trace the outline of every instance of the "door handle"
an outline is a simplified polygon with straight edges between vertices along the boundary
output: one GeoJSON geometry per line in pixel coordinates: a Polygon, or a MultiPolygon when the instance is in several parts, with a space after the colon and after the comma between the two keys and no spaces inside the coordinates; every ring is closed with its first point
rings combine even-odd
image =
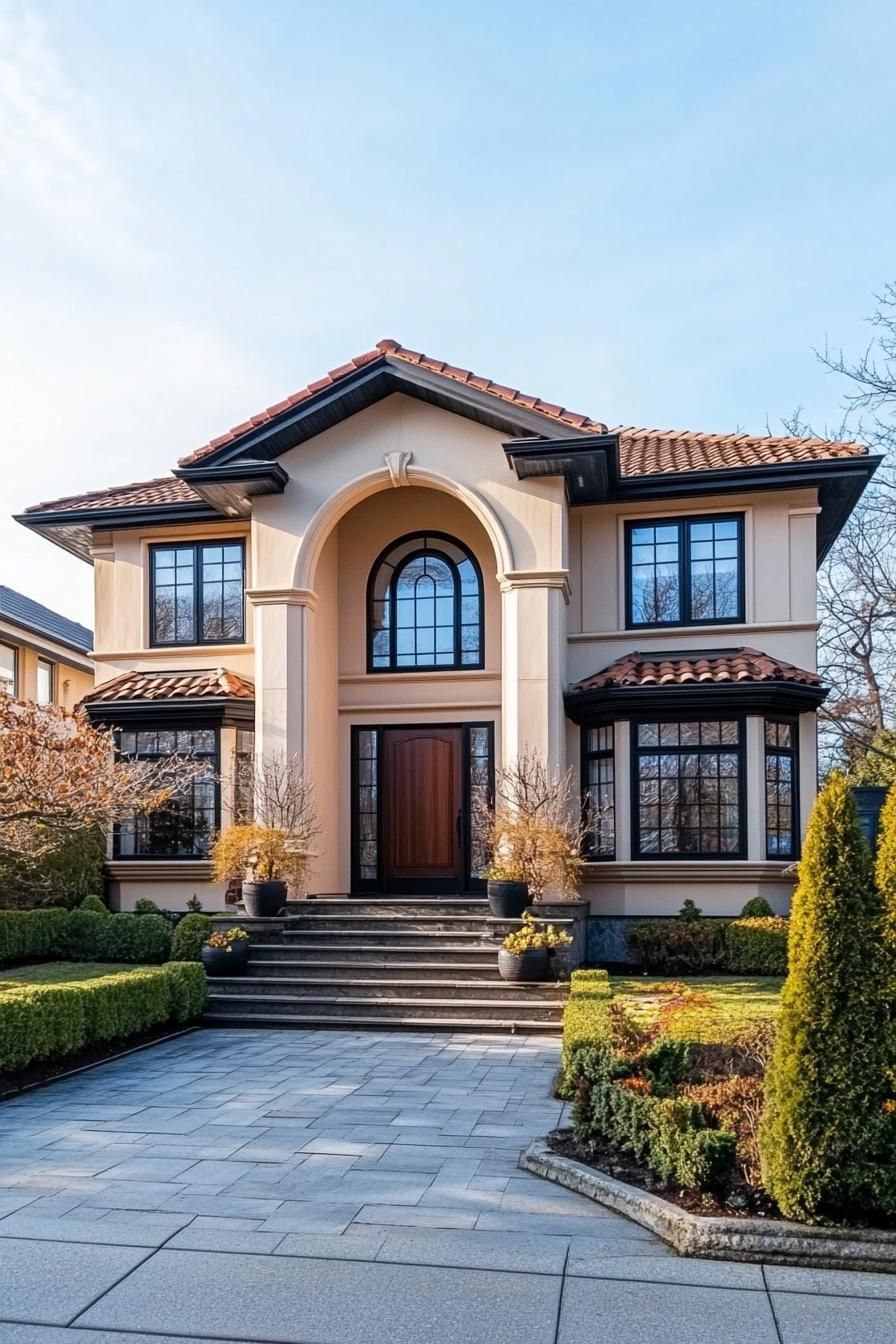
{"type": "Polygon", "coordinates": [[[456,817],[456,834],[458,847],[460,847],[462,843],[462,811],[458,810],[456,817]]]}

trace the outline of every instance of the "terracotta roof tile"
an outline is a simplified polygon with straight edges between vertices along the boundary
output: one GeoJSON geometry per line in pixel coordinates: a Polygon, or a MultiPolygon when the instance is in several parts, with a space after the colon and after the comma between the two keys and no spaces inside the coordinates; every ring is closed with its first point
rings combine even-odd
{"type": "MultiPolygon", "coordinates": [[[[292,407],[378,359],[385,356],[427,369],[453,381],[468,385],[504,401],[544,415],[547,419],[567,425],[572,428],[606,432],[603,424],[559,406],[522,393],[516,389],[497,384],[468,370],[406,348],[389,339],[378,342],[375,348],[330,371],[326,376],[311,383],[286,399],[292,407]]],[[[214,439],[180,460],[180,466],[191,465],[226,443],[236,441],[246,430],[246,424],[234,426],[229,432],[214,439]]],[[[283,404],[281,400],[252,418],[252,425],[264,424],[282,412],[283,404]]]]}
{"type": "Polygon", "coordinates": [[[220,698],[254,700],[255,690],[251,680],[220,667],[216,669],[181,672],[127,672],[97,687],[82,699],[82,704],[114,703],[139,700],[147,701],[220,698]]]}
{"type": "Polygon", "coordinates": [[[190,485],[172,476],[64,497],[32,505],[24,511],[28,514],[61,511],[74,511],[120,507],[134,507],[157,504],[200,503],[202,499],[190,485]]]}
{"type": "MultiPolygon", "coordinates": [[[[623,477],[690,472],[864,456],[868,451],[863,445],[822,439],[652,429],[620,426],[610,431],[620,437],[620,470],[623,477]]],[[[447,379],[467,385],[497,399],[540,414],[548,421],[587,433],[608,433],[603,423],[405,347],[392,340],[382,340],[373,348],[246,420],[180,460],[182,465],[190,465],[329,387],[345,377],[385,356],[428,369],[447,379]]],[[[201,497],[186,483],[169,476],[119,487],[67,497],[31,506],[25,513],[199,502],[201,497]]]]}
{"type": "Polygon", "coordinates": [[[817,687],[824,685],[819,676],[750,647],[744,647],[708,653],[688,652],[650,655],[634,652],[573,685],[570,691],[579,692],[613,688],[634,688],[700,685],[704,684],[782,682],[817,687]]]}

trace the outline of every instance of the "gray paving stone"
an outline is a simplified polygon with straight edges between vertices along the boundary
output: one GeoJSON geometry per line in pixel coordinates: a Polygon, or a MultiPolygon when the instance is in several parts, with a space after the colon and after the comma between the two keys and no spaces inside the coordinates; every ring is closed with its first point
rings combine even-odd
{"type": "Polygon", "coordinates": [[[358,1224],[371,1224],[380,1226],[433,1227],[449,1229],[471,1229],[477,1225],[477,1214],[456,1209],[436,1207],[404,1206],[370,1204],[363,1207],[353,1221],[358,1224]]]}
{"type": "Polygon", "coordinates": [[[851,1344],[891,1344],[896,1334],[896,1301],[867,1298],[774,1292],[772,1298],[783,1344],[817,1344],[821,1341],[837,1344],[847,1340],[851,1344]]]}
{"type": "Polygon", "coordinates": [[[385,1240],[387,1233],[381,1230],[350,1228],[342,1235],[319,1233],[293,1233],[285,1235],[277,1248],[275,1254],[328,1259],[374,1260],[385,1240]]]}
{"type": "Polygon", "coordinates": [[[286,1235],[281,1231],[276,1232],[255,1230],[197,1228],[192,1223],[173,1237],[167,1244],[170,1249],[177,1249],[264,1255],[272,1254],[286,1235]]]}
{"type": "MultiPolygon", "coordinates": [[[[36,1325],[25,1325],[5,1323],[3,1329],[3,1344],[212,1344],[192,1337],[165,1335],[129,1334],[123,1335],[117,1331],[69,1329],[60,1327],[36,1325]]],[[[234,1340],[216,1340],[213,1344],[240,1344],[234,1340]]]]}
{"type": "MultiPolygon", "coordinates": [[[[158,1247],[190,1221],[189,1216],[160,1218],[153,1215],[151,1221],[146,1221],[147,1216],[135,1213],[125,1222],[105,1217],[92,1217],[78,1218],[77,1211],[70,1216],[40,1218],[17,1215],[0,1222],[0,1239],[8,1239],[139,1247],[158,1247]]],[[[3,1309],[3,1296],[0,1288],[0,1314],[3,1309]]]]}
{"type": "MultiPolygon", "coordinates": [[[[594,1344],[598,1322],[616,1344],[679,1344],[685,1339],[690,1344],[778,1344],[778,1337],[767,1293],[749,1290],[574,1278],[568,1278],[564,1285],[557,1344],[594,1344]]],[[[798,1344],[815,1344],[815,1337],[802,1336],[798,1344]]]]}
{"type": "Polygon", "coordinates": [[[394,1231],[387,1234],[376,1260],[419,1265],[439,1265],[463,1268],[514,1271],[523,1273],[562,1274],[568,1245],[567,1238],[521,1234],[511,1237],[497,1233],[469,1231],[415,1229],[411,1231],[394,1231]]]}
{"type": "Polygon", "coordinates": [[[764,1273],[769,1291],[777,1291],[892,1299],[896,1299],[896,1274],[872,1273],[857,1271],[828,1270],[766,1265],[764,1273]]]}
{"type": "Polygon", "coordinates": [[[341,1202],[329,1203],[322,1201],[296,1201],[283,1202],[276,1212],[267,1217],[262,1225],[264,1231],[341,1233],[352,1223],[361,1210],[361,1205],[341,1202]]]}
{"type": "Polygon", "coordinates": [[[584,1246],[585,1238],[573,1238],[567,1264],[568,1276],[617,1279],[630,1279],[648,1282],[693,1285],[712,1287],[753,1289],[763,1293],[764,1287],[761,1265],[681,1258],[672,1254],[664,1256],[630,1255],[631,1240],[620,1239],[603,1243],[598,1239],[590,1239],[590,1247],[584,1246]]]}
{"type": "Polygon", "coordinates": [[[110,1329],[176,1331],[251,1340],[266,1339],[327,1344],[419,1344],[422,1339],[442,1344],[462,1339],[468,1344],[494,1344],[495,1338],[524,1338],[532,1344],[553,1344],[560,1280],[554,1277],[361,1262],[220,1255],[214,1276],[207,1273],[207,1257],[195,1252],[162,1250],[81,1316],[79,1324],[110,1329]]]}
{"type": "Polygon", "coordinates": [[[627,1235],[637,1238],[652,1239],[652,1234],[604,1210],[600,1210],[587,1218],[565,1215],[541,1215],[533,1213],[489,1211],[478,1215],[476,1225],[479,1230],[510,1232],[537,1232],[553,1235],[606,1235],[612,1238],[627,1235]],[[626,1227],[632,1230],[627,1233],[621,1230],[626,1227]]]}
{"type": "Polygon", "coordinates": [[[48,1244],[40,1240],[0,1240],[0,1314],[5,1320],[56,1325],[66,1324],[103,1292],[153,1253],[143,1248],[64,1243],[48,1244]]]}

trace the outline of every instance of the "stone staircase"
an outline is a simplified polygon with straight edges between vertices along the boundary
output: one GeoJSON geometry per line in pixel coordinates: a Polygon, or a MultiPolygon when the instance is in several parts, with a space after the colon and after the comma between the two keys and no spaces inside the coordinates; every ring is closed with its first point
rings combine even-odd
{"type": "MultiPolygon", "coordinates": [[[[318,1027],[555,1033],[560,1029],[567,988],[561,983],[515,984],[501,980],[497,967],[499,941],[520,922],[492,919],[485,899],[318,899],[290,904],[283,919],[254,920],[239,913],[214,918],[219,929],[237,923],[250,934],[250,959],[244,977],[209,977],[210,1003],[203,1020],[206,1025],[314,1028],[318,1027]]],[[[554,925],[573,924],[551,916],[554,925]]]]}

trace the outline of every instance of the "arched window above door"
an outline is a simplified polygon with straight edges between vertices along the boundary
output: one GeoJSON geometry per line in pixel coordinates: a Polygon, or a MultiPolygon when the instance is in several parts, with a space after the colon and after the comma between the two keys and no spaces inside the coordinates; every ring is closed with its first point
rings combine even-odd
{"type": "Polygon", "coordinates": [[[452,537],[436,532],[410,534],[395,541],[375,562],[368,583],[368,671],[382,671],[478,668],[483,666],[483,604],[481,570],[470,551],[452,537]]]}

